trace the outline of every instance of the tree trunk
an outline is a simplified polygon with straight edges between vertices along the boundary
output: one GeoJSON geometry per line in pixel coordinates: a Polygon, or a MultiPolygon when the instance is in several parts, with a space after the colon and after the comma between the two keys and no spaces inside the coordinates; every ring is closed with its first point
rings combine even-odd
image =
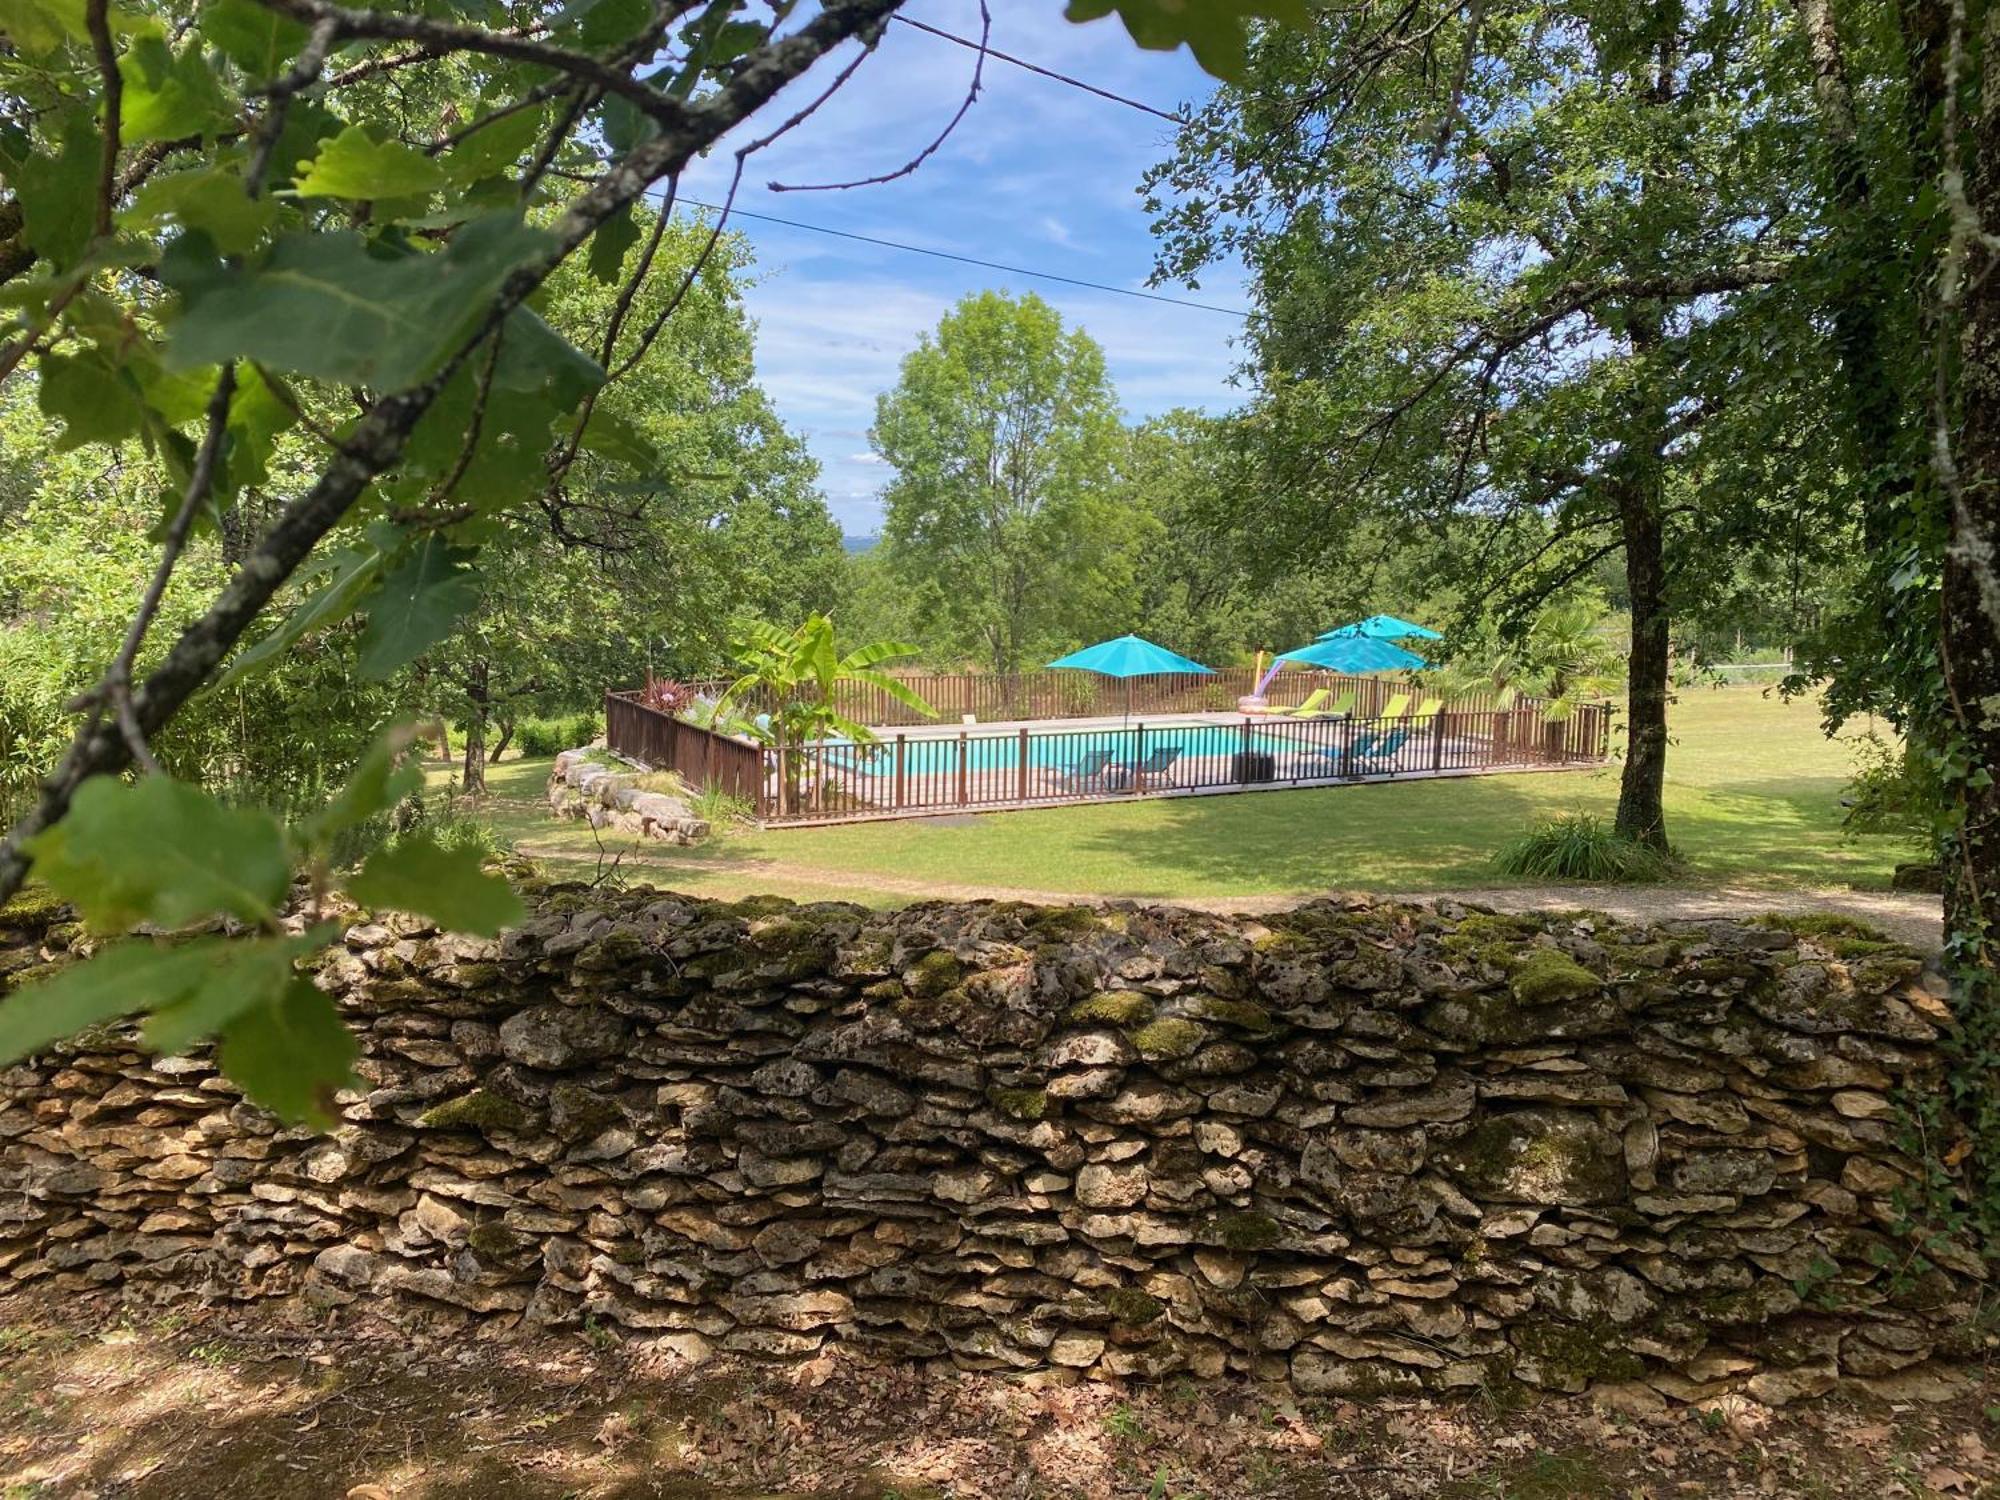
{"type": "Polygon", "coordinates": [[[502,759],[514,736],[517,720],[510,710],[498,717],[500,734],[490,753],[490,761],[497,762],[502,759]]]}
{"type": "Polygon", "coordinates": [[[488,665],[484,660],[474,663],[468,675],[467,690],[469,707],[463,760],[462,791],[467,794],[484,794],[487,790],[485,770],[487,762],[485,735],[489,710],[488,665]]]}
{"type": "MultiPolygon", "coordinates": [[[[1957,355],[1960,359],[1956,443],[1947,425],[1933,437],[1950,516],[1941,595],[1941,652],[1946,701],[1946,763],[1964,768],[1950,779],[1957,827],[1945,850],[1947,948],[1960,982],[1960,1002],[1990,1009],[2000,1003],[1995,971],[2000,951],[2000,782],[2000,636],[2000,274],[1993,271],[1990,252],[1967,243],[1957,355]]],[[[1988,104],[1975,116],[1969,140],[1963,143],[1970,210],[1986,228],[2000,223],[2000,104],[1988,104]]],[[[2000,1014],[1988,1014],[1983,1024],[2000,1030],[2000,1014]]],[[[1934,421],[1948,425],[1953,413],[1935,413],[1934,421]]]]}
{"type": "MultiPolygon", "coordinates": [[[[1667,710],[1670,679],[1670,627],[1661,500],[1667,414],[1660,394],[1663,382],[1642,367],[1629,429],[1610,477],[1620,519],[1632,629],[1628,669],[1628,741],[1615,820],[1615,833],[1664,853],[1669,848],[1663,805],[1664,774],[1668,741],[1667,710]]],[[[1662,326],[1657,312],[1641,307],[1629,315],[1629,334],[1635,356],[1642,360],[1658,344],[1662,326]]]]}
{"type": "Polygon", "coordinates": [[[1666,603],[1662,528],[1649,487],[1637,475],[1620,482],[1618,497],[1632,622],[1632,641],[1628,664],[1628,742],[1615,821],[1616,833],[1664,852],[1668,846],[1662,798],[1668,736],[1666,719],[1669,684],[1669,611],[1666,603]]]}

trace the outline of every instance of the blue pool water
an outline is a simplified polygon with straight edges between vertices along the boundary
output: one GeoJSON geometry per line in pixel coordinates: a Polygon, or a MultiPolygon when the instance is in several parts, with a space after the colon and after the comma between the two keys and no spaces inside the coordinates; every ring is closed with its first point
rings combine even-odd
{"type": "MultiPolygon", "coordinates": [[[[1114,762],[1129,763],[1140,758],[1139,731],[1114,729],[1028,735],[1029,766],[1060,771],[1107,752],[1114,762]]],[[[1178,750],[1183,758],[1230,756],[1246,748],[1244,733],[1236,727],[1197,725],[1148,726],[1144,730],[1144,755],[1149,758],[1166,749],[1178,750]]],[[[965,748],[967,770],[975,773],[1016,769],[1019,762],[1019,735],[969,733],[965,748]]],[[[959,763],[959,738],[908,738],[905,747],[905,773],[912,776],[955,771],[959,763]]],[[[829,742],[828,758],[868,776],[894,775],[897,751],[892,738],[872,746],[856,746],[846,742],[829,742]]],[[[1255,752],[1282,753],[1335,745],[1323,726],[1316,736],[1252,730],[1247,747],[1255,752]]]]}

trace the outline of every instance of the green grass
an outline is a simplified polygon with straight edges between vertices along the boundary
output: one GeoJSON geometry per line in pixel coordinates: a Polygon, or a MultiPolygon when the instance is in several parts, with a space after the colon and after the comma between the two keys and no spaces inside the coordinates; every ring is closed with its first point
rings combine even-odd
{"type": "MultiPolygon", "coordinates": [[[[1104,804],[954,818],[750,831],[686,851],[619,840],[625,874],[677,889],[728,897],[759,891],[805,898],[845,897],[881,905],[901,904],[935,887],[998,887],[1094,895],[1173,898],[1303,894],[1327,890],[1430,892],[1507,884],[1491,863],[1495,852],[1537,820],[1569,812],[1612,818],[1619,768],[1598,771],[1526,774],[1104,804]]],[[[1666,802],[1670,838],[1685,861],[1681,884],[1775,889],[1847,886],[1881,890],[1905,847],[1889,836],[1842,838],[1839,800],[1852,765],[1848,746],[1821,735],[1816,704],[1779,702],[1755,687],[1687,691],[1673,707],[1666,802]]],[[[551,820],[541,799],[548,762],[528,759],[492,768],[490,816],[500,836],[539,858],[596,866],[598,845],[586,825],[551,820]]]]}

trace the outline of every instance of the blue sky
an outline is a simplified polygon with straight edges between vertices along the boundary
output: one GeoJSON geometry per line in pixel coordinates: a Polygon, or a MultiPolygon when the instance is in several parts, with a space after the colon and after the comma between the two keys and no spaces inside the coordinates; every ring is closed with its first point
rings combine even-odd
{"type": "MultiPolygon", "coordinates": [[[[913,175],[889,184],[842,192],[770,192],[767,182],[835,182],[895,169],[933,138],[964,96],[975,54],[894,23],[879,48],[843,92],[795,133],[752,158],[736,201],[739,208],[1141,290],[1154,260],[1148,222],[1135,189],[1145,169],[1165,154],[1173,129],[1165,121],[989,59],[981,98],[948,142],[913,175]]],[[[758,374],[785,422],[804,436],[822,465],[825,494],[844,531],[866,535],[878,529],[885,469],[870,453],[866,435],[877,394],[894,383],[900,359],[959,296],[988,287],[1037,292],[1102,344],[1129,420],[1182,405],[1224,410],[1239,399],[1230,383],[1239,319],[1024,278],[745,219],[733,221],[756,248],[758,278],[746,299],[758,326],[758,374]]],[[[1061,0],[994,0],[993,46],[1168,111],[1206,96],[1212,85],[1186,55],[1140,52],[1115,18],[1080,26],[1064,21],[1061,0]]],[[[911,16],[966,37],[979,34],[977,0],[917,0],[911,16]]],[[[686,174],[681,191],[692,198],[721,202],[732,161],[727,147],[686,174]]],[[[1240,270],[1217,267],[1197,294],[1169,286],[1165,293],[1230,307],[1245,306],[1240,270]]],[[[844,56],[830,60],[755,123],[763,131],[822,88],[844,56]]]]}

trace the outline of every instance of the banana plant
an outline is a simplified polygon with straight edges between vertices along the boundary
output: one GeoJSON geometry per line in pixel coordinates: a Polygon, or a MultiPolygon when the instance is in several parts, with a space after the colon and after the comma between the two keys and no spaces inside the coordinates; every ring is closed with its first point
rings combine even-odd
{"type": "MultiPolygon", "coordinates": [[[[759,621],[737,644],[737,659],[742,672],[717,701],[717,717],[748,702],[766,708],[745,726],[761,741],[783,751],[832,738],[864,745],[878,741],[873,729],[842,714],[837,705],[839,687],[846,682],[873,687],[925,717],[936,717],[936,710],[905,684],[879,669],[883,664],[916,655],[915,645],[883,640],[840,654],[831,618],[816,613],[790,631],[759,621]]],[[[787,770],[781,794],[796,806],[806,757],[789,755],[780,757],[787,770]]]]}

